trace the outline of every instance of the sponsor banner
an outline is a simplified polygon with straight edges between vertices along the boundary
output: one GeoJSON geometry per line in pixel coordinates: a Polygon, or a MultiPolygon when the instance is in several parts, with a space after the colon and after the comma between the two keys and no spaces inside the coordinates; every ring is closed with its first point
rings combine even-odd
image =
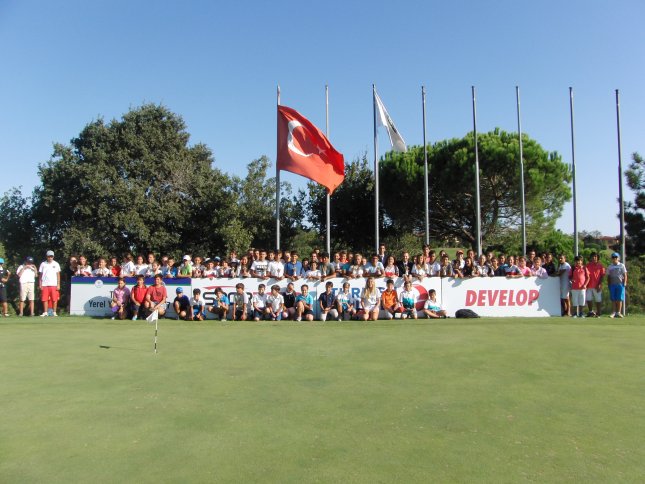
{"type": "MultiPolygon", "coordinates": [[[[460,279],[431,277],[412,282],[419,295],[417,308],[422,309],[428,297],[428,292],[434,288],[437,300],[450,317],[459,309],[468,308],[482,316],[513,317],[560,316],[559,278],[540,279],[534,278],[484,278],[460,279]]],[[[267,294],[273,284],[278,284],[281,292],[285,292],[288,280],[246,278],[202,279],[176,278],[178,279],[164,279],[168,295],[168,317],[175,317],[172,305],[177,287],[182,287],[185,294],[191,298],[194,288],[199,288],[207,306],[212,304],[216,288],[220,286],[230,300],[235,291],[236,284],[242,283],[250,300],[258,291],[258,285],[265,284],[267,294]]],[[[117,286],[117,278],[99,278],[73,277],[70,313],[74,315],[110,316],[110,304],[113,289],[117,286]]],[[[344,282],[349,282],[351,296],[358,300],[365,285],[365,278],[354,279],[332,278],[333,292],[341,291],[344,282]]],[[[302,284],[306,284],[315,300],[325,289],[325,282],[297,279],[294,283],[295,292],[300,293],[302,284]]],[[[386,278],[376,278],[376,286],[382,292],[386,287],[386,278]]],[[[403,278],[395,278],[395,288],[399,293],[403,288],[403,278]]],[[[131,288],[136,282],[136,278],[126,278],[127,286],[131,288]]],[[[148,278],[145,286],[152,285],[154,279],[148,278]]],[[[214,319],[213,313],[207,313],[207,319],[214,319]]],[[[316,304],[316,318],[318,313],[316,304]]]]}

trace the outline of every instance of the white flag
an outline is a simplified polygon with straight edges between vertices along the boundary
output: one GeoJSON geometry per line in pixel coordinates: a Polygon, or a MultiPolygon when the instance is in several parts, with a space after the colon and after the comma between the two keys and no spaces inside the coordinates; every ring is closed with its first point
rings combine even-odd
{"type": "Polygon", "coordinates": [[[155,309],[146,319],[148,322],[153,323],[157,321],[158,319],[158,310],[155,309]]]}
{"type": "Polygon", "coordinates": [[[393,121],[389,115],[386,109],[376,91],[374,89],[374,94],[376,103],[377,113],[376,117],[378,126],[382,126],[386,128],[391,144],[393,150],[399,152],[406,152],[407,150],[405,142],[395,126],[393,121]]]}

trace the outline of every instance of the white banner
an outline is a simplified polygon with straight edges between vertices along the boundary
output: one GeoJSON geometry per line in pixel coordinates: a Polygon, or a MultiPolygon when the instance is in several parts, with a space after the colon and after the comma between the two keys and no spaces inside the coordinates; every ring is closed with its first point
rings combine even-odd
{"type": "MultiPolygon", "coordinates": [[[[540,279],[532,277],[522,278],[483,278],[461,279],[431,277],[413,282],[413,286],[419,293],[418,309],[422,308],[427,298],[428,290],[432,289],[436,291],[437,300],[450,317],[459,309],[470,309],[482,316],[511,317],[560,316],[559,278],[540,279]]],[[[230,298],[235,291],[236,284],[243,283],[250,299],[257,291],[259,284],[265,284],[267,294],[273,284],[279,284],[281,293],[285,291],[288,280],[246,278],[242,279],[200,279],[178,278],[164,280],[168,295],[168,317],[175,317],[172,305],[177,287],[182,287],[184,292],[188,297],[192,297],[192,290],[199,287],[207,306],[212,304],[215,288],[220,287],[230,298]]],[[[111,315],[110,304],[113,289],[117,286],[117,278],[100,278],[74,277],[72,280],[70,314],[102,317],[111,315]]],[[[334,278],[328,280],[333,283],[334,294],[342,289],[342,283],[348,280],[352,297],[358,298],[365,286],[365,279],[354,279],[334,278]]],[[[294,281],[295,291],[299,294],[302,284],[306,283],[312,296],[317,299],[320,292],[324,292],[325,282],[301,279],[294,281]]],[[[381,291],[385,290],[387,278],[376,278],[376,285],[381,291]]],[[[395,278],[395,288],[400,291],[403,285],[403,278],[395,278]]],[[[126,278],[127,285],[131,288],[136,282],[136,278],[126,278]]],[[[146,279],[146,286],[153,284],[153,278],[146,279]]],[[[208,318],[212,319],[213,315],[208,312],[208,318]]]]}

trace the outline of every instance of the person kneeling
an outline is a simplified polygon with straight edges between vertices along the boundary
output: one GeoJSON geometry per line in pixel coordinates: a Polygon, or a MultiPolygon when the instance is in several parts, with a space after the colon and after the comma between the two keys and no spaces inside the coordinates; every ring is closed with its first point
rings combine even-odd
{"type": "Polygon", "coordinates": [[[208,307],[208,311],[216,315],[223,322],[227,321],[227,317],[229,309],[230,303],[228,297],[224,293],[221,287],[215,287],[215,295],[212,306],[208,307]]]}
{"type": "Polygon", "coordinates": [[[157,310],[159,318],[166,314],[166,307],[167,293],[166,288],[163,284],[161,274],[155,276],[154,281],[154,285],[150,286],[147,291],[145,305],[146,309],[151,313],[157,310]]]}
{"type": "Polygon", "coordinates": [[[178,319],[186,320],[190,320],[190,300],[188,296],[183,293],[183,287],[176,287],[176,296],[173,302],[173,307],[178,319]]]}
{"type": "Polygon", "coordinates": [[[301,294],[297,295],[296,300],[296,321],[302,321],[303,315],[307,321],[313,321],[314,317],[313,308],[314,300],[313,296],[309,294],[308,289],[309,289],[307,284],[303,284],[301,287],[301,294]]]}
{"type": "Polygon", "coordinates": [[[321,293],[318,299],[319,306],[320,310],[320,321],[326,321],[330,316],[332,320],[338,318],[338,311],[334,308],[335,298],[332,291],[333,287],[333,283],[330,281],[328,281],[325,286],[325,292],[321,293]]]}
{"type": "Polygon", "coordinates": [[[189,319],[193,321],[204,321],[204,313],[205,303],[201,296],[201,291],[198,287],[193,290],[193,297],[190,301],[190,306],[191,310],[189,314],[189,319]]]}

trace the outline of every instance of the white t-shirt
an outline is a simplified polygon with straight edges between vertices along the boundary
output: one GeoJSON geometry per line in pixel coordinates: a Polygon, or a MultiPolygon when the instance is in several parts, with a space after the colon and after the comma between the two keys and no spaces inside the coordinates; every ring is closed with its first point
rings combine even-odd
{"type": "Polygon", "coordinates": [[[258,294],[260,293],[253,295],[252,300],[252,304],[255,310],[256,309],[264,309],[266,306],[267,301],[267,297],[266,293],[264,294],[258,294]]]}
{"type": "Polygon", "coordinates": [[[30,266],[20,265],[16,271],[18,274],[22,271],[19,277],[19,282],[22,284],[35,282],[36,275],[36,271],[35,266],[28,267],[30,266]]]}
{"type": "Polygon", "coordinates": [[[40,264],[39,271],[41,275],[41,284],[43,287],[47,287],[51,286],[56,287],[58,284],[58,279],[57,274],[61,272],[60,265],[55,261],[50,262],[45,261],[40,264]]]}
{"type": "Polygon", "coordinates": [[[283,277],[284,273],[284,267],[282,263],[278,261],[270,261],[268,264],[268,274],[272,277],[276,278],[280,278],[283,277]]]}
{"type": "Polygon", "coordinates": [[[135,263],[134,268],[135,275],[146,275],[150,267],[146,264],[136,264],[135,263]]]}
{"type": "Polygon", "coordinates": [[[268,263],[267,259],[263,261],[257,260],[252,263],[250,270],[253,274],[254,271],[258,277],[264,277],[267,273],[268,263]]]}
{"type": "Polygon", "coordinates": [[[273,312],[277,312],[281,310],[284,301],[283,296],[279,293],[274,296],[271,292],[267,297],[266,303],[267,301],[267,303],[271,308],[273,312]]]}
{"type": "Polygon", "coordinates": [[[129,261],[121,265],[122,269],[122,275],[125,277],[130,277],[131,273],[135,272],[135,265],[133,261],[129,261]]]}
{"type": "Polygon", "coordinates": [[[400,299],[404,308],[409,309],[414,308],[419,296],[418,292],[415,288],[411,288],[410,291],[405,290],[401,291],[400,295],[400,299]]]}

